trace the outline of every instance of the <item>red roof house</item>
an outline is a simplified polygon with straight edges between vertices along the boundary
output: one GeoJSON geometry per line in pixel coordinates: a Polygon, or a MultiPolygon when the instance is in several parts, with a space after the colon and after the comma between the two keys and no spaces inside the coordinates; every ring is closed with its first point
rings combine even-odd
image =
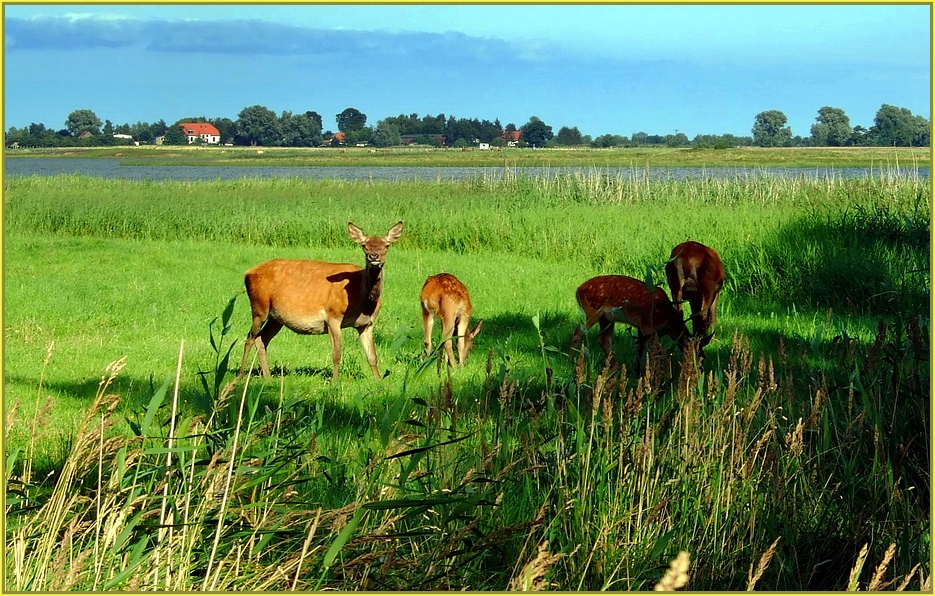
{"type": "Polygon", "coordinates": [[[220,141],[220,134],[214,125],[207,123],[180,123],[179,125],[183,130],[183,134],[187,136],[189,144],[193,143],[199,138],[204,142],[208,144],[218,144],[220,141]]]}

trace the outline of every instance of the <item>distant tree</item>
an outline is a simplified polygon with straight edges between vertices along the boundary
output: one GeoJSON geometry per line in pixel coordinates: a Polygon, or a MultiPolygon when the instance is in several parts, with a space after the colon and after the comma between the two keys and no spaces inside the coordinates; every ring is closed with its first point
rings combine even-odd
{"type": "Polygon", "coordinates": [[[354,146],[358,144],[366,144],[372,141],[373,127],[364,127],[362,128],[345,132],[346,144],[349,146],[354,146]]]}
{"type": "Polygon", "coordinates": [[[577,127],[567,127],[567,126],[559,129],[556,140],[559,145],[570,146],[575,146],[583,144],[581,133],[577,127]]]}
{"type": "Polygon", "coordinates": [[[401,134],[397,125],[388,122],[385,120],[378,122],[371,139],[373,144],[379,147],[385,147],[401,145],[401,134]]]}
{"type": "Polygon", "coordinates": [[[502,128],[498,120],[491,122],[486,119],[478,123],[475,119],[476,127],[476,137],[480,142],[491,143],[495,140],[501,138],[502,128]]]}
{"type": "Polygon", "coordinates": [[[70,112],[64,125],[71,135],[76,136],[83,132],[87,131],[94,135],[100,134],[101,121],[94,112],[88,109],[81,109],[70,112]]]}
{"type": "Polygon", "coordinates": [[[236,141],[239,144],[252,145],[273,146],[281,143],[282,135],[279,119],[273,111],[258,104],[244,109],[238,114],[237,124],[239,131],[236,141]]]}
{"type": "Polygon", "coordinates": [[[529,121],[520,128],[521,134],[521,139],[531,146],[542,147],[553,137],[552,127],[545,124],[542,120],[535,116],[532,116],[529,121]]]}
{"type": "Polygon", "coordinates": [[[515,124],[511,122],[507,124],[504,128],[504,132],[514,132],[518,130],[515,124]]]}
{"type": "Polygon", "coordinates": [[[881,146],[924,146],[930,144],[929,121],[922,116],[914,116],[909,109],[883,104],[874,119],[874,124],[870,129],[868,134],[871,144],[881,146]]]}
{"type": "Polygon", "coordinates": [[[236,122],[228,118],[215,118],[208,121],[218,130],[220,138],[219,142],[222,144],[232,143],[238,134],[238,127],[236,122]]]}
{"type": "Polygon", "coordinates": [[[596,148],[605,148],[622,146],[626,146],[629,142],[625,136],[609,134],[604,134],[594,138],[590,145],[596,148]]]}
{"type": "Polygon", "coordinates": [[[339,131],[347,133],[361,130],[366,126],[367,116],[355,108],[350,107],[336,115],[337,124],[339,131]]]}
{"type": "Polygon", "coordinates": [[[792,143],[792,136],[791,129],[786,126],[787,118],[784,113],[778,110],[767,110],[756,115],[754,125],[752,130],[754,141],[758,146],[765,147],[777,147],[790,146],[792,143]]]}
{"type": "Polygon", "coordinates": [[[285,110],[280,119],[279,125],[282,133],[282,145],[292,147],[301,147],[320,146],[323,142],[322,138],[320,121],[308,112],[301,114],[293,114],[285,110]]]}
{"type": "Polygon", "coordinates": [[[842,109],[825,106],[819,109],[816,121],[811,127],[812,144],[816,146],[843,146],[847,145],[853,131],[850,124],[849,118],[842,109]]]}
{"type": "Polygon", "coordinates": [[[682,132],[679,132],[673,135],[666,135],[665,140],[665,146],[672,148],[684,147],[688,146],[690,142],[686,134],[682,132]]]}
{"type": "Polygon", "coordinates": [[[422,119],[421,133],[429,135],[436,134],[444,134],[447,120],[444,113],[441,113],[436,116],[425,115],[422,119]]]}
{"type": "Polygon", "coordinates": [[[188,145],[188,137],[184,133],[181,126],[177,125],[173,125],[168,127],[164,135],[163,144],[168,145],[188,145]]]}

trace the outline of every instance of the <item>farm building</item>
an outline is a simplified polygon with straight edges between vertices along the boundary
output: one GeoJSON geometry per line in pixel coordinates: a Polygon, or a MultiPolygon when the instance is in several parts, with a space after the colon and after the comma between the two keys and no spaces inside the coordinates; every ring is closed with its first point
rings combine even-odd
{"type": "Polygon", "coordinates": [[[199,139],[208,144],[218,144],[220,141],[220,134],[214,125],[207,123],[180,123],[179,125],[183,130],[183,134],[187,136],[189,144],[193,143],[199,139]]]}

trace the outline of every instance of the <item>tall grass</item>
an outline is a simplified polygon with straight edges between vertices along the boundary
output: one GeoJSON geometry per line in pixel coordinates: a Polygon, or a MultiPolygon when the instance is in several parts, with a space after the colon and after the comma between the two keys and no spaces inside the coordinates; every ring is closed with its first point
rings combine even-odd
{"type": "MultiPolygon", "coordinates": [[[[8,480],[8,590],[122,589],[223,590],[353,589],[378,590],[500,589],[535,586],[567,590],[646,589],[661,581],[668,561],[684,550],[691,555],[671,572],[691,589],[737,590],[746,588],[827,590],[860,587],[930,589],[929,494],[928,332],[915,317],[880,329],[875,344],[837,343],[821,347],[834,366],[812,369],[795,350],[781,349],[777,360],[752,353],[744,337],[734,336],[728,364],[721,370],[700,370],[691,359],[672,361],[660,351],[637,381],[634,372],[582,358],[570,376],[552,375],[554,352],[545,344],[539,364],[546,376],[523,380],[491,354],[486,378],[475,391],[457,395],[443,376],[434,392],[413,394],[405,387],[382,406],[362,408],[354,450],[337,455],[318,440],[327,423],[319,404],[264,392],[250,382],[227,385],[205,417],[178,414],[168,381],[136,415],[131,438],[111,433],[117,399],[108,388],[122,366],[118,361],[107,371],[61,475],[49,494],[14,474],[8,480]]],[[[432,362],[407,372],[407,377],[434,374],[432,362]]]]}
{"type": "Polygon", "coordinates": [[[827,306],[829,300],[847,301],[859,310],[887,307],[895,312],[919,298],[920,289],[929,286],[930,182],[923,178],[884,175],[861,179],[813,179],[754,176],[732,180],[654,181],[638,177],[610,176],[595,172],[530,179],[513,175],[453,182],[362,183],[333,180],[311,181],[285,179],[200,182],[127,182],[74,176],[18,178],[5,181],[6,230],[76,237],[97,237],[148,240],[200,240],[281,247],[308,246],[331,248],[346,246],[345,221],[353,221],[365,229],[383,227],[386,221],[405,220],[407,227],[400,248],[465,254],[482,253],[521,254],[543,261],[588,263],[595,271],[643,271],[678,242],[690,238],[716,246],[730,269],[727,288],[756,295],[792,295],[814,305],[827,306]]]}
{"type": "MultiPolygon", "coordinates": [[[[78,177],[5,180],[5,233],[22,262],[7,263],[7,290],[29,302],[8,307],[6,337],[47,337],[41,326],[56,327],[56,346],[89,345],[130,324],[134,337],[105,350],[156,351],[175,372],[174,379],[121,382],[125,361],[117,360],[91,388],[92,399],[56,467],[37,460],[41,450],[28,438],[6,453],[7,590],[234,590],[647,589],[654,586],[717,590],[931,589],[930,448],[929,181],[885,176],[862,180],[747,179],[656,182],[594,173],[532,180],[511,175],[448,183],[356,183],[336,181],[250,180],[193,184],[107,181],[78,177]],[[407,228],[388,266],[399,267],[387,289],[381,364],[395,373],[379,384],[354,373],[354,350],[348,350],[347,380],[328,386],[297,359],[269,382],[251,378],[233,385],[228,355],[245,330],[244,305],[217,299],[215,319],[175,357],[158,347],[175,333],[147,320],[210,298],[201,285],[239,286],[243,263],[223,254],[308,250],[311,256],[348,254],[345,221],[378,230],[400,218],[407,228]],[[564,352],[573,320],[564,304],[575,284],[596,273],[658,271],[672,245],[690,237],[717,247],[729,271],[717,341],[702,366],[657,344],[644,372],[617,367],[593,345],[573,364],[564,352]],[[485,317],[485,332],[466,369],[452,371],[406,348],[406,298],[431,268],[475,262],[472,298],[485,317]],[[84,297],[127,295],[116,307],[134,312],[128,319],[61,306],[84,297]],[[84,247],[94,267],[70,272],[48,251],[84,247]],[[173,283],[148,285],[131,271],[142,264],[179,270],[173,283]],[[785,309],[807,312],[804,332],[776,322],[785,309]],[[542,313],[530,316],[518,297],[534,291],[542,313]],[[192,250],[183,258],[169,259],[164,250],[192,250]],[[182,351],[199,351],[197,367],[182,351]]],[[[51,345],[36,381],[34,409],[6,410],[5,429],[38,427],[57,363],[51,345]]],[[[30,377],[17,362],[15,368],[19,387],[30,377]]],[[[308,337],[296,353],[308,360],[308,337]]]]}

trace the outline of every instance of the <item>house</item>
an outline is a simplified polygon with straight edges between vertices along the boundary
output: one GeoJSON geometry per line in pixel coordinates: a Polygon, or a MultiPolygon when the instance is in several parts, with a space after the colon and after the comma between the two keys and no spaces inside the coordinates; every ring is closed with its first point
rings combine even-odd
{"type": "Polygon", "coordinates": [[[197,139],[201,139],[203,143],[212,144],[219,144],[220,140],[220,134],[216,127],[209,123],[178,123],[183,130],[183,134],[188,138],[188,144],[194,143],[197,139]]]}
{"type": "Polygon", "coordinates": [[[521,137],[521,131],[517,130],[512,131],[508,131],[504,130],[501,134],[501,137],[507,141],[507,145],[511,147],[516,146],[521,137]]]}

